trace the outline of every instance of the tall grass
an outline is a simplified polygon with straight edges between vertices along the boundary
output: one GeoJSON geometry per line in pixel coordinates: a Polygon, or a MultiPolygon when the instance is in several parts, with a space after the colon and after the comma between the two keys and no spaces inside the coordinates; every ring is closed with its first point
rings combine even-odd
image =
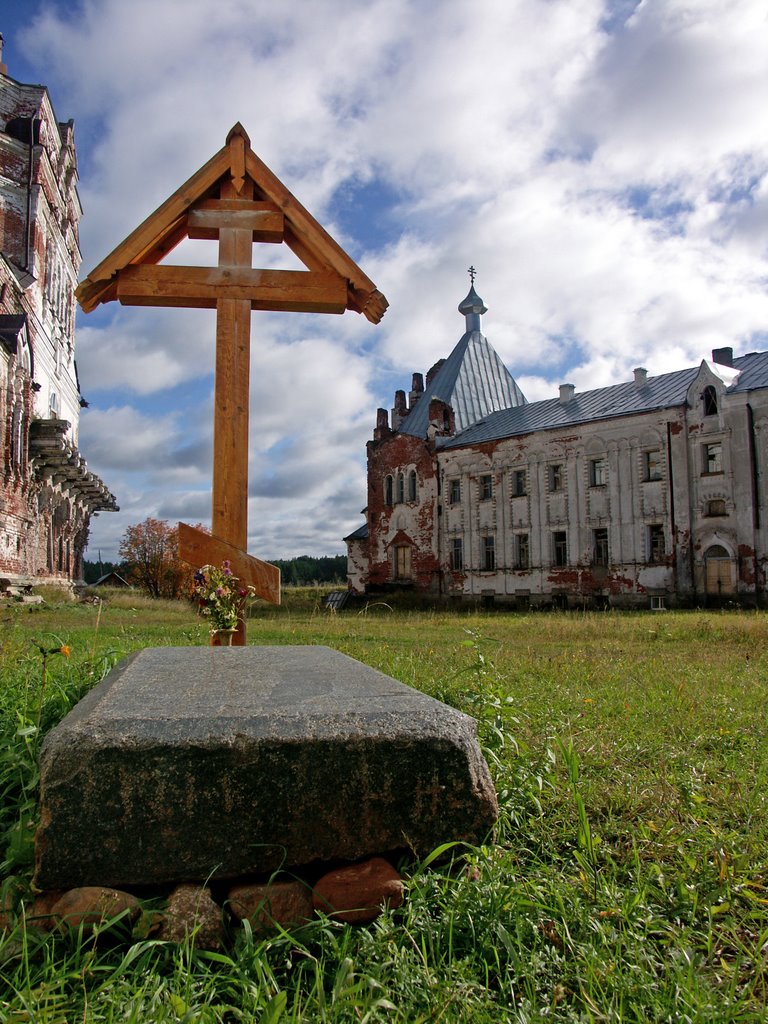
{"type": "MultiPolygon", "coordinates": [[[[472,714],[499,793],[502,814],[495,834],[479,848],[452,847],[441,860],[403,864],[408,895],[402,908],[361,929],[321,919],[299,931],[259,938],[247,929],[235,933],[224,954],[92,931],[51,936],[12,918],[0,944],[0,1021],[396,1022],[765,1021],[768,977],[768,727],[768,617],[762,613],[548,614],[517,615],[399,611],[382,604],[338,615],[324,612],[319,595],[291,595],[282,609],[259,606],[249,624],[250,643],[320,643],[336,648],[472,714]]],[[[146,645],[206,643],[205,627],[185,605],[142,604],[131,594],[105,605],[0,611],[3,658],[0,670],[0,822],[5,890],[18,915],[28,914],[31,841],[36,812],[36,752],[40,737],[117,658],[146,645]],[[39,647],[57,642],[71,646],[71,657],[50,658],[44,690],[39,647]]]]}

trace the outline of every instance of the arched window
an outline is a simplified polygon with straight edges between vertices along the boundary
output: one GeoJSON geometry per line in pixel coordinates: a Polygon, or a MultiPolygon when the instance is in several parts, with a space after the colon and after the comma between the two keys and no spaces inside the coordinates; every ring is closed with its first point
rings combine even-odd
{"type": "Polygon", "coordinates": [[[708,416],[717,415],[718,411],[718,402],[716,388],[711,385],[707,385],[704,390],[702,395],[703,405],[703,412],[704,416],[708,416]]]}
{"type": "Polygon", "coordinates": [[[49,406],[49,417],[56,419],[60,417],[60,404],[58,394],[55,392],[51,392],[49,406]]]}
{"type": "Polygon", "coordinates": [[[384,482],[384,502],[386,506],[392,506],[393,502],[393,477],[390,475],[386,475],[384,482]]]}
{"type": "Polygon", "coordinates": [[[408,497],[409,502],[417,502],[417,475],[414,469],[409,474],[408,497]]]}
{"type": "Polygon", "coordinates": [[[404,477],[402,473],[399,472],[397,480],[397,503],[403,503],[405,500],[404,481],[404,477]]]}
{"type": "Polygon", "coordinates": [[[19,339],[18,356],[18,361],[20,365],[28,374],[32,375],[32,355],[30,345],[25,336],[19,339]]]}

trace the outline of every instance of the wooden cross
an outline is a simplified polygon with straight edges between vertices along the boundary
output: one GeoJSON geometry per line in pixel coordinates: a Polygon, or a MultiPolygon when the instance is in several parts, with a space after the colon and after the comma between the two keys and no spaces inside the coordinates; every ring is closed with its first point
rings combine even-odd
{"type": "MultiPolygon", "coordinates": [[[[179,523],[180,557],[197,567],[229,560],[234,574],[261,597],[280,603],[280,570],[247,554],[248,448],[251,313],[252,309],[341,313],[348,309],[364,313],[372,323],[380,322],[388,302],[368,278],[250,149],[250,140],[239,123],[229,132],[225,147],[188,180],[84,279],[76,295],[85,313],[114,298],[127,305],[215,307],[217,314],[211,535],[179,523]],[[216,268],[164,266],[159,263],[184,237],[218,239],[218,264],[216,268]],[[301,271],[253,269],[252,262],[253,242],[286,243],[308,269],[301,271]]],[[[241,622],[233,643],[245,644],[245,623],[241,622]]]]}

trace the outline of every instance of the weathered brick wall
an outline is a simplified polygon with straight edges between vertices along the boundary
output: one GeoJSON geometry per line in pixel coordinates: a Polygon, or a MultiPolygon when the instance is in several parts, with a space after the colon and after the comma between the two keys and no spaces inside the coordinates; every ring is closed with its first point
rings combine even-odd
{"type": "Polygon", "coordinates": [[[0,252],[0,313],[26,319],[21,335],[10,334],[0,349],[0,573],[42,579],[80,578],[90,512],[104,496],[91,489],[76,448],[81,399],[75,373],[74,294],[80,262],[78,228],[81,209],[77,192],[77,171],[73,124],[58,124],[46,90],[39,86],[24,86],[0,74],[0,252]],[[75,459],[58,472],[55,451],[52,464],[40,452],[30,459],[29,432],[32,421],[61,421],[63,459],[75,459]],[[32,373],[25,367],[20,345],[28,345],[32,373]]]}

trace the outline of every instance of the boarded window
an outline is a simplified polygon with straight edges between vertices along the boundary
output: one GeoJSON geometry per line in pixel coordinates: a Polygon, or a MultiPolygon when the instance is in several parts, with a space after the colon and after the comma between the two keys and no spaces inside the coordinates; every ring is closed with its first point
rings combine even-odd
{"type": "Polygon", "coordinates": [[[727,514],[726,500],[717,498],[708,501],[706,507],[706,515],[710,517],[716,517],[728,515],[727,514]]]}
{"type": "Polygon", "coordinates": [[[723,472],[722,449],[722,442],[715,442],[704,445],[703,456],[703,472],[706,474],[718,474],[723,472]]]}
{"type": "Polygon", "coordinates": [[[412,550],[410,545],[399,545],[395,547],[395,578],[398,580],[410,580],[412,576],[411,554],[412,550]]]}
{"type": "Polygon", "coordinates": [[[703,412],[704,416],[708,416],[717,415],[718,411],[718,402],[716,390],[714,386],[710,385],[704,388],[702,399],[703,399],[703,412]]]}
{"type": "Polygon", "coordinates": [[[733,580],[732,561],[725,548],[720,545],[714,545],[705,552],[706,580],[706,593],[714,595],[729,594],[733,592],[733,580]]]}

